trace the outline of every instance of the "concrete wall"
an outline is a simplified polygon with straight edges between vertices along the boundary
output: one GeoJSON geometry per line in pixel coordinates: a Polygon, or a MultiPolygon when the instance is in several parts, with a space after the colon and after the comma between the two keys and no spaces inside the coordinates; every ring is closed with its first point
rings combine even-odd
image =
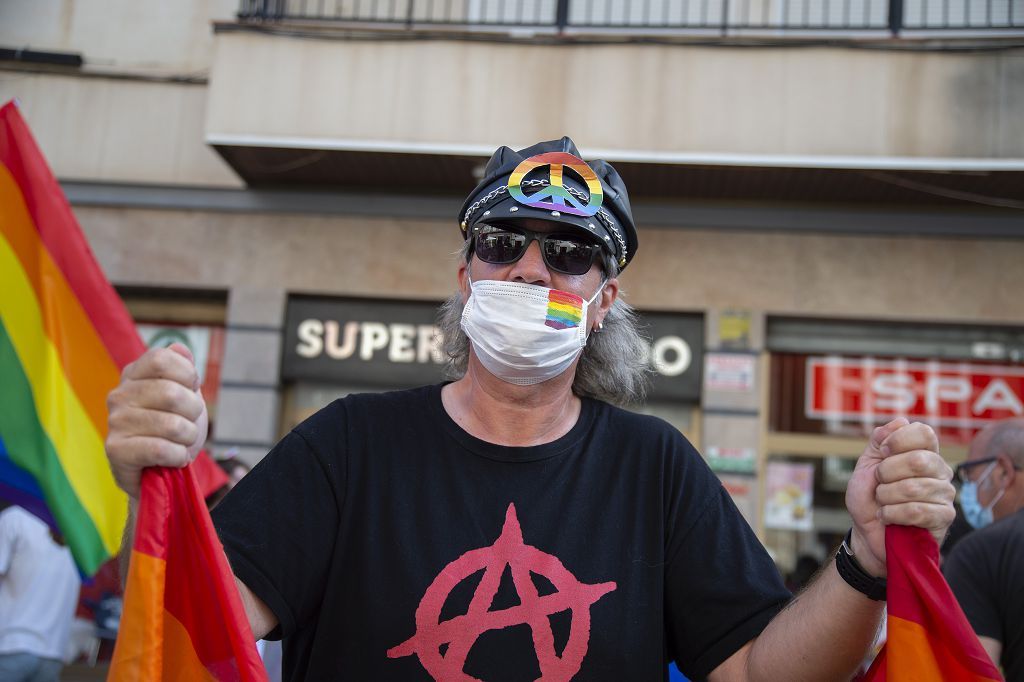
{"type": "Polygon", "coordinates": [[[458,41],[318,40],[230,32],[218,34],[206,130],[210,136],[240,135],[494,147],[503,143],[526,143],[570,133],[582,148],[600,150],[810,155],[1024,157],[1024,50],[976,53],[861,50],[845,48],[716,48],[637,44],[570,46],[458,41]]]}
{"type": "Polygon", "coordinates": [[[16,97],[20,101],[22,112],[56,176],[64,180],[239,187],[243,184],[217,153],[204,143],[203,129],[207,92],[205,85],[117,79],[113,78],[0,70],[0,103],[16,97]]]}
{"type": "Polygon", "coordinates": [[[89,69],[125,72],[143,72],[147,74],[205,75],[210,65],[213,47],[212,20],[232,20],[239,6],[236,0],[4,0],[0,4],[0,45],[38,50],[82,53],[89,69]]]}
{"type": "MultiPolygon", "coordinates": [[[[703,230],[640,229],[640,250],[621,280],[629,301],[642,309],[696,311],[733,308],[775,314],[1020,325],[1024,319],[1024,241],[753,233],[703,230]]],[[[271,287],[291,292],[315,292],[341,295],[440,300],[454,290],[456,264],[452,254],[461,245],[456,225],[450,222],[276,214],[247,214],[80,207],[75,210],[98,257],[111,280],[119,284],[218,288],[271,287]]]]}

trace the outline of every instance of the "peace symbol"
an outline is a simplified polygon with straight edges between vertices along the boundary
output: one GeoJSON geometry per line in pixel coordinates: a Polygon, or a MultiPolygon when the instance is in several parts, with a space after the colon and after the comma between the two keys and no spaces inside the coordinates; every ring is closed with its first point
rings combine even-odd
{"type": "Polygon", "coordinates": [[[455,682],[482,682],[463,671],[467,655],[479,636],[485,632],[526,623],[530,626],[543,682],[562,682],[570,680],[579,671],[588,649],[590,630],[590,607],[604,595],[617,589],[615,582],[587,585],[578,581],[556,557],[524,544],[514,505],[509,504],[501,536],[491,546],[469,551],[446,566],[427,589],[415,613],[416,633],[403,643],[388,650],[388,658],[398,658],[416,654],[423,666],[434,679],[455,682]],[[482,568],[484,572],[466,613],[439,623],[441,610],[452,589],[482,568]],[[521,603],[511,608],[489,611],[506,566],[510,568],[513,581],[521,603]],[[567,610],[571,612],[570,634],[561,656],[557,655],[549,615],[567,610]],[[544,576],[555,586],[556,592],[540,597],[530,576],[531,572],[544,576]],[[440,648],[449,645],[443,655],[440,648]]]}
{"type": "Polygon", "coordinates": [[[509,194],[518,202],[531,207],[557,210],[579,216],[588,217],[597,213],[603,201],[603,192],[600,181],[593,169],[582,160],[574,155],[564,152],[549,152],[531,157],[521,162],[511,174],[508,183],[509,194]],[[543,189],[527,196],[521,186],[522,182],[530,172],[543,166],[549,166],[549,185],[543,189]],[[590,196],[588,202],[584,203],[571,194],[563,184],[563,170],[567,166],[586,183],[590,196]]]}

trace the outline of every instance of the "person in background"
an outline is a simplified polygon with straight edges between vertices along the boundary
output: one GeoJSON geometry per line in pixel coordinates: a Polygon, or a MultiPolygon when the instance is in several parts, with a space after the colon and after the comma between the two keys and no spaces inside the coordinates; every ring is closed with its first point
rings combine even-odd
{"type": "Polygon", "coordinates": [[[943,573],[982,644],[994,662],[1002,667],[1007,682],[1024,682],[1024,417],[999,421],[983,429],[970,444],[967,460],[956,467],[956,477],[960,485],[960,503],[965,519],[975,530],[957,543],[943,565],[943,573]]]}
{"type": "Polygon", "coordinates": [[[71,627],[79,595],[80,579],[70,551],[43,521],[19,506],[9,506],[0,513],[0,679],[4,682],[51,682],[59,679],[70,637],[71,627]]]}
{"type": "Polygon", "coordinates": [[[228,450],[227,457],[213,460],[227,478],[227,482],[206,496],[207,507],[211,510],[219,504],[226,496],[249,471],[250,467],[236,456],[237,450],[228,450]]]}

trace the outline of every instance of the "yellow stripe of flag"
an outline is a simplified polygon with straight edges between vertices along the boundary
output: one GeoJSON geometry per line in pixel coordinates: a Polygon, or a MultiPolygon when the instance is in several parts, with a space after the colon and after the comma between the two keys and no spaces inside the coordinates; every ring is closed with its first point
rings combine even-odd
{"type": "Polygon", "coordinates": [[[0,289],[6,293],[0,300],[0,313],[26,376],[30,382],[37,413],[42,427],[52,442],[69,483],[94,523],[107,551],[112,555],[117,553],[127,513],[126,495],[116,485],[105,458],[103,441],[68,382],[55,347],[45,333],[38,301],[22,267],[7,241],[0,236],[0,289]],[[123,503],[107,504],[112,499],[122,499],[123,503]]]}

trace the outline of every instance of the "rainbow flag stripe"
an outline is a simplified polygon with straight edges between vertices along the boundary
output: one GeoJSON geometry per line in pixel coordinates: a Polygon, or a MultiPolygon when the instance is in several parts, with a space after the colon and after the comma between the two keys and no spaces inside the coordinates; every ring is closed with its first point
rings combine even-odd
{"type": "Polygon", "coordinates": [[[557,329],[563,329],[577,327],[582,319],[582,313],[583,299],[577,295],[568,292],[551,289],[549,293],[549,297],[545,325],[557,329]]]}
{"type": "Polygon", "coordinates": [[[192,467],[181,469],[150,468],[143,471],[142,489],[119,634],[107,678],[108,682],[123,682],[173,680],[267,682],[266,671],[259,657],[234,578],[214,530],[192,467]]]}
{"type": "Polygon", "coordinates": [[[107,464],[103,445],[107,429],[106,394],[118,384],[121,368],[145,350],[128,312],[100,269],[59,186],[13,102],[0,107],[0,495],[31,510],[62,532],[81,571],[88,576],[118,551],[127,511],[127,497],[116,485],[107,464]]]}
{"type": "Polygon", "coordinates": [[[902,526],[887,526],[885,539],[887,558],[887,641],[861,682],[915,682],[919,680],[931,680],[947,682],[997,682],[1003,679],[980,643],[939,569],[937,544],[925,529],[902,526]]]}

